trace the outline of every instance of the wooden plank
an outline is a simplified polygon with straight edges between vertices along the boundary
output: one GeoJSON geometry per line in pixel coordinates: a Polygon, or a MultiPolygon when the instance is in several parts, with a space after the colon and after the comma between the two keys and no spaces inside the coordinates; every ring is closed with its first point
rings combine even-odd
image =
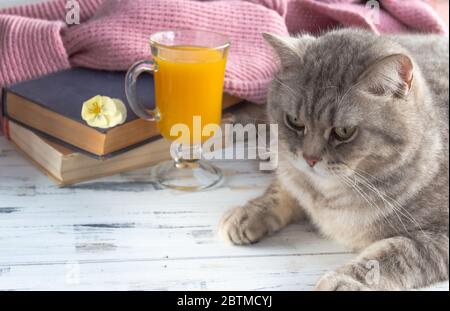
{"type": "Polygon", "coordinates": [[[101,288],[103,290],[307,290],[312,288],[319,277],[329,269],[338,265],[350,259],[350,255],[323,255],[321,256],[272,256],[245,258],[214,258],[187,260],[170,260],[113,262],[105,263],[79,263],[71,261],[64,264],[33,265],[0,267],[0,289],[29,290],[37,289],[44,290],[93,290],[101,288]]]}
{"type": "MultiPolygon", "coordinates": [[[[0,172],[0,190],[2,201],[0,205],[0,227],[2,233],[0,239],[0,264],[61,262],[69,259],[78,260],[100,260],[144,258],[191,257],[193,253],[197,256],[252,256],[270,253],[279,254],[344,253],[348,250],[315,234],[311,226],[306,224],[292,226],[257,245],[249,247],[234,247],[226,244],[217,237],[217,225],[223,212],[231,207],[243,204],[249,199],[261,193],[270,181],[270,175],[258,173],[247,161],[233,161],[233,163],[222,163],[228,178],[228,182],[214,192],[192,193],[175,192],[157,189],[148,178],[148,169],[141,170],[71,187],[60,189],[46,181],[32,182],[37,179],[31,173],[25,174],[30,180],[8,180],[3,176],[15,174],[7,169],[0,172]],[[6,212],[1,215],[2,207],[6,212]]],[[[30,166],[23,169],[30,172],[30,166]]]]}
{"type": "MultiPolygon", "coordinates": [[[[143,260],[112,262],[83,262],[69,261],[63,264],[0,266],[0,290],[109,290],[217,290],[221,291],[236,290],[296,290],[311,290],[322,275],[331,269],[335,268],[351,259],[352,255],[348,254],[331,254],[329,255],[295,256],[267,256],[247,258],[214,258],[183,260],[143,260]]],[[[444,282],[425,289],[445,291],[449,290],[448,282],[444,282]]]]}
{"type": "MultiPolygon", "coordinates": [[[[217,224],[222,214],[228,208],[244,204],[248,200],[262,193],[271,180],[271,175],[259,172],[255,161],[217,161],[228,177],[220,189],[198,193],[185,193],[159,189],[149,176],[149,169],[143,169],[60,189],[17,154],[4,138],[0,138],[0,289],[116,290],[120,289],[173,290],[240,290],[294,290],[311,289],[318,278],[325,272],[347,262],[354,256],[349,250],[317,235],[310,224],[296,224],[255,245],[242,247],[228,245],[217,237],[217,224]],[[69,277],[79,269],[80,274],[74,280],[69,277]]],[[[448,290],[448,281],[431,288],[448,290]]]]}

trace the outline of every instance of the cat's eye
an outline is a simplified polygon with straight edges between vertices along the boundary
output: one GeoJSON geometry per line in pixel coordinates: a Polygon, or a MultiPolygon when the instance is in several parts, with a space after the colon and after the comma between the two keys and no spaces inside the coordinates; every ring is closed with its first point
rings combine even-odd
{"type": "Polygon", "coordinates": [[[299,120],[299,118],[286,114],[285,117],[285,122],[287,126],[293,130],[303,133],[305,132],[305,127],[304,123],[299,120]]]}
{"type": "Polygon", "coordinates": [[[339,141],[346,141],[353,137],[356,131],[356,127],[334,127],[332,131],[333,136],[339,141]]]}

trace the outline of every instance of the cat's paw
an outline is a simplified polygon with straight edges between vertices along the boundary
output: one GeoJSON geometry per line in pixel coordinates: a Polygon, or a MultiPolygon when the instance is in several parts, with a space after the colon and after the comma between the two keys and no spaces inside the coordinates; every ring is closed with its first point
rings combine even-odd
{"type": "Polygon", "coordinates": [[[237,207],[226,212],[223,216],[219,226],[219,233],[223,239],[237,245],[243,245],[256,243],[265,236],[274,231],[277,225],[271,221],[271,217],[264,213],[260,213],[250,206],[246,206],[242,207],[237,207]]]}
{"type": "Polygon", "coordinates": [[[346,274],[335,272],[328,272],[323,276],[316,285],[314,290],[317,291],[367,291],[371,290],[370,288],[357,280],[351,276],[346,274]]]}

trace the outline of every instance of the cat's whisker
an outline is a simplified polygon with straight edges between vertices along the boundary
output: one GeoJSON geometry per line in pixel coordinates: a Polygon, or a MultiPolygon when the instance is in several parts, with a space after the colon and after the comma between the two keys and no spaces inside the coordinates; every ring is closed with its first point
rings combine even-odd
{"type": "MultiPolygon", "coordinates": [[[[360,196],[371,206],[376,209],[382,218],[381,219],[389,226],[394,230],[398,229],[393,225],[380,208],[367,199],[366,194],[356,187],[350,180],[346,180],[342,179],[343,183],[350,187],[350,189],[354,191],[360,196]]],[[[379,221],[379,218],[374,219],[379,221]]]]}
{"type": "MultiPolygon", "coordinates": [[[[360,182],[364,184],[376,194],[384,203],[389,205],[395,213],[399,213],[417,226],[423,232],[421,226],[408,210],[403,207],[400,203],[390,196],[383,192],[374,185],[365,177],[360,173],[353,169],[347,166],[351,170],[352,170],[355,175],[359,178],[360,182]]],[[[399,218],[400,221],[405,228],[406,232],[408,232],[408,230],[401,219],[399,218]]]]}
{"type": "Polygon", "coordinates": [[[277,77],[275,75],[274,80],[277,82],[282,86],[286,88],[290,93],[296,97],[300,96],[299,95],[298,93],[289,86],[283,82],[277,77]]]}
{"type": "MultiPolygon", "coordinates": [[[[422,228],[421,224],[416,220],[412,214],[397,201],[393,198],[381,192],[374,187],[370,187],[374,191],[376,191],[377,195],[385,202],[389,205],[390,208],[392,208],[393,212],[397,214],[399,213],[403,216],[418,228],[422,233],[424,237],[428,238],[428,236],[424,231],[422,228]]],[[[401,222],[405,229],[405,233],[410,233],[411,230],[408,230],[401,219],[399,217],[399,221],[401,222]]]]}
{"type": "MultiPolygon", "coordinates": [[[[376,195],[376,196],[380,198],[383,203],[385,208],[387,207],[386,204],[390,207],[392,211],[396,216],[406,232],[410,232],[409,231],[407,227],[398,213],[398,211],[396,207],[384,198],[384,197],[377,188],[373,186],[368,182],[365,181],[358,178],[360,183],[370,190],[372,190],[376,195]]],[[[355,174],[354,176],[355,180],[357,177],[355,174]]]]}
{"type": "Polygon", "coordinates": [[[339,100],[337,104],[337,109],[340,109],[342,104],[344,101],[347,95],[355,88],[361,84],[361,81],[358,81],[358,82],[349,87],[347,90],[339,100]]]}
{"type": "MultiPolygon", "coordinates": [[[[381,215],[388,225],[392,227],[392,229],[399,231],[398,230],[394,225],[393,225],[388,217],[386,217],[385,213],[377,206],[361,188],[357,186],[357,184],[352,182],[350,178],[345,176],[340,176],[342,181],[348,185],[358,193],[369,205],[377,210],[381,215]]],[[[339,179],[339,175],[335,175],[338,176],[339,179]]]]}
{"type": "Polygon", "coordinates": [[[387,194],[390,191],[383,192],[372,183],[364,176],[361,174],[364,174],[374,179],[383,184],[387,184],[378,178],[360,169],[353,169],[349,167],[346,163],[342,162],[345,166],[366,183],[366,186],[371,189],[385,202],[392,208],[394,212],[398,212],[402,214],[405,218],[418,227],[421,232],[426,236],[427,235],[422,228],[420,224],[408,210],[400,203],[391,196],[387,194]]]}

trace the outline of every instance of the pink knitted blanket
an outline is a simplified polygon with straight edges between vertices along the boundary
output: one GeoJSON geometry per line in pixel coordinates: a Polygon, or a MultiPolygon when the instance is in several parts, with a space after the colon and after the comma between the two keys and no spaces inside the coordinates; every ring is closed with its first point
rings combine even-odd
{"type": "Polygon", "coordinates": [[[56,0],[43,3],[0,10],[0,87],[20,81],[37,77],[73,66],[81,66],[109,70],[125,70],[135,61],[150,57],[148,38],[150,34],[159,30],[185,28],[216,31],[230,36],[232,46],[227,67],[225,82],[225,91],[253,102],[261,103],[265,101],[267,87],[277,66],[272,53],[261,37],[262,32],[285,34],[303,31],[316,33],[322,30],[340,25],[362,27],[383,33],[412,31],[445,33],[445,26],[433,10],[423,0],[380,0],[381,12],[374,15],[364,4],[368,1],[348,0],[224,0],[208,1],[176,0],[78,0],[81,10],[81,24],[72,26],[65,25],[66,0],[56,0]]]}

